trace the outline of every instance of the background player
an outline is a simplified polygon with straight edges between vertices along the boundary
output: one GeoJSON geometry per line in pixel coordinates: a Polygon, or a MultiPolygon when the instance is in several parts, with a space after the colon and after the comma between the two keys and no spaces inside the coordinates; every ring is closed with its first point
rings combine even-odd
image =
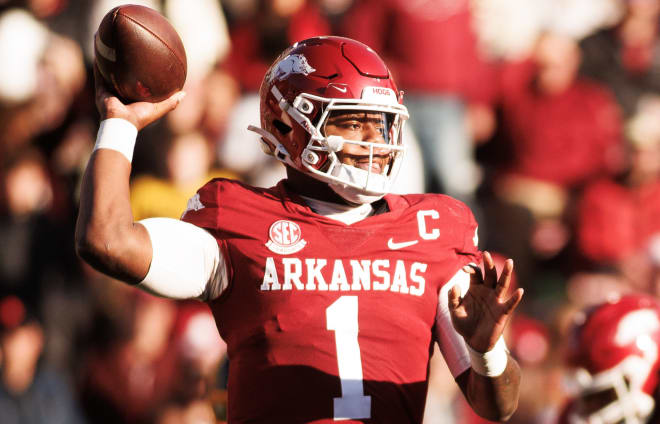
{"type": "Polygon", "coordinates": [[[660,329],[660,304],[654,296],[642,294],[630,294],[609,302],[604,302],[577,316],[576,325],[569,343],[568,364],[572,372],[575,394],[563,412],[560,422],[569,424],[596,423],[608,424],[613,423],[636,424],[657,422],[656,404],[656,393],[658,385],[660,329]]]}
{"type": "Polygon", "coordinates": [[[141,288],[171,298],[196,298],[209,302],[230,358],[229,396],[229,422],[321,422],[345,418],[373,422],[421,422],[426,389],[431,341],[437,341],[454,377],[475,411],[491,420],[504,420],[516,410],[520,373],[517,363],[509,355],[500,336],[511,314],[522,298],[521,288],[506,296],[513,266],[509,259],[499,279],[490,255],[484,254],[484,275],[475,264],[482,258],[477,248],[476,222],[466,205],[442,195],[387,195],[404,151],[400,134],[407,112],[386,66],[370,48],[352,40],[336,37],[319,37],[300,42],[283,52],[267,73],[261,88],[261,128],[252,128],[261,134],[265,150],[287,165],[287,179],[267,190],[221,179],[208,182],[189,202],[182,221],[156,218],[133,223],[129,199],[130,160],[137,131],[174,109],[183,97],[180,92],[164,102],[124,105],[104,89],[97,74],[97,105],[102,118],[97,144],[84,177],[76,236],[78,254],[99,270],[141,288]]]}

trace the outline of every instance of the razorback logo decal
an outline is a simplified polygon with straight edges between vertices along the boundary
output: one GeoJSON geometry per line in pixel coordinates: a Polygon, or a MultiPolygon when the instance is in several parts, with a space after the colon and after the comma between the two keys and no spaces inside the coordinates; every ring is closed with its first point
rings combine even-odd
{"type": "Polygon", "coordinates": [[[280,81],[287,78],[293,74],[299,74],[308,75],[316,70],[310,66],[305,56],[301,54],[292,54],[279,61],[272,69],[267,78],[268,81],[276,80],[280,81]]]}

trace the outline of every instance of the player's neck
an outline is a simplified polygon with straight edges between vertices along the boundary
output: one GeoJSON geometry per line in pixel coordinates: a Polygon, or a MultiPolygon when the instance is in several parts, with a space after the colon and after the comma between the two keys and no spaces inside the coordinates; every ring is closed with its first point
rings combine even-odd
{"type": "Polygon", "coordinates": [[[348,225],[358,222],[374,214],[374,210],[372,204],[368,204],[356,205],[358,206],[323,201],[305,196],[301,196],[312,210],[318,214],[344,223],[348,225]]]}
{"type": "Polygon", "coordinates": [[[372,215],[374,211],[372,204],[353,204],[346,201],[329,187],[327,183],[315,179],[290,167],[287,166],[287,186],[302,198],[313,211],[319,214],[342,222],[348,225],[352,224],[372,215]]]}
{"type": "Polygon", "coordinates": [[[356,207],[361,205],[352,204],[348,202],[331,189],[327,183],[316,179],[288,166],[287,167],[287,186],[297,194],[304,197],[345,206],[349,206],[356,207]]]}

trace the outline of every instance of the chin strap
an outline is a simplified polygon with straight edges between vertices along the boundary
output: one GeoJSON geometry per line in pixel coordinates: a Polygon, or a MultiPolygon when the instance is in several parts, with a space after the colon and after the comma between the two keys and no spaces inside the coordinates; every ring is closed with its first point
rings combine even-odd
{"type": "Polygon", "coordinates": [[[332,170],[332,176],[338,178],[342,178],[351,183],[360,187],[344,184],[339,182],[331,181],[329,185],[331,189],[344,199],[355,204],[361,204],[372,203],[382,198],[389,191],[390,181],[386,176],[372,173],[362,169],[339,163],[332,170]]]}
{"type": "Polygon", "coordinates": [[[329,185],[331,189],[345,200],[353,204],[363,205],[372,203],[377,201],[384,197],[385,194],[371,195],[367,195],[360,192],[356,189],[352,187],[334,183],[329,185]]]}

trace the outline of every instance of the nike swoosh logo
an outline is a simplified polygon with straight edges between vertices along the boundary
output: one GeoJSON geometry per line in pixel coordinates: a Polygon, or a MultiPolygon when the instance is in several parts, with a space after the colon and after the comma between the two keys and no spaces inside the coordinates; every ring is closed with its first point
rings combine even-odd
{"type": "Polygon", "coordinates": [[[335,89],[343,93],[346,93],[347,92],[347,88],[345,87],[333,86],[335,89]]]}
{"type": "Polygon", "coordinates": [[[396,250],[400,249],[414,245],[418,243],[418,240],[415,240],[403,242],[394,242],[392,238],[390,238],[387,243],[388,248],[392,250],[396,250]]]}

